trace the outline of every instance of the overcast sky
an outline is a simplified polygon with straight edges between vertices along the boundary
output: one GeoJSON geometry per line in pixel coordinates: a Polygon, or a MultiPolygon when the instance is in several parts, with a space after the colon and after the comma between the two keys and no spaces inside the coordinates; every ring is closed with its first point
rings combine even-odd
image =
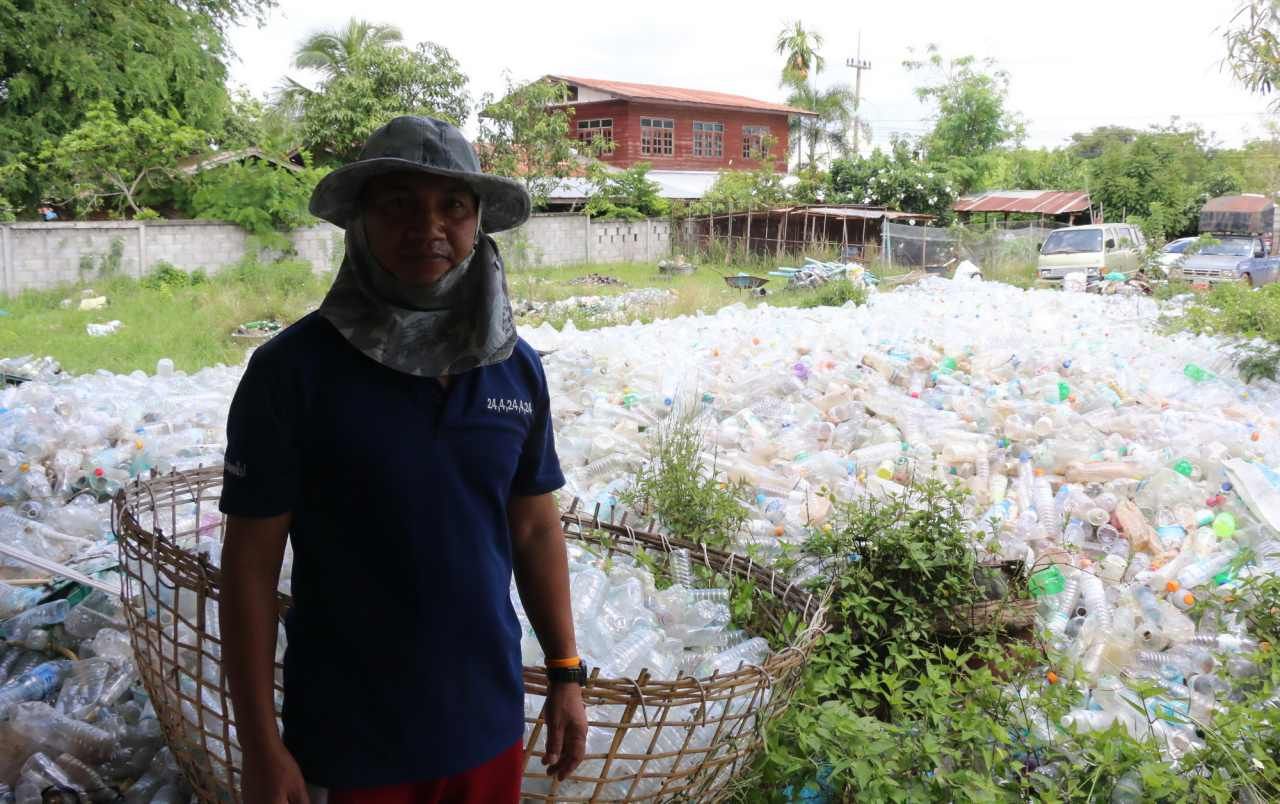
{"type": "Polygon", "coordinates": [[[1139,127],[1168,122],[1172,115],[1199,123],[1229,147],[1262,133],[1267,102],[1240,89],[1221,67],[1224,48],[1221,34],[1238,5],[1237,0],[1082,0],[1054,5],[1020,0],[961,3],[927,0],[905,3],[824,2],[793,0],[787,3],[727,2],[515,2],[510,0],[354,3],[349,0],[281,0],[265,26],[236,29],[231,38],[239,60],[232,67],[232,81],[262,95],[289,73],[292,50],[309,32],[341,26],[352,14],[401,27],[407,42],[432,40],[450,49],[469,77],[472,97],[501,89],[504,69],[520,80],[553,73],[721,91],[781,102],[786,94],[776,86],[781,62],[773,49],[779,29],[795,17],[823,36],[827,66],[818,83],[853,82],[855,73],[843,64],[855,54],[860,31],[863,58],[873,63],[863,80],[863,116],[872,123],[874,144],[886,144],[892,132],[918,134],[929,129],[929,109],[916,102],[911,90],[920,79],[900,65],[911,53],[935,42],[944,54],[992,57],[1011,74],[1010,105],[1026,119],[1029,146],[1057,146],[1072,133],[1108,123],[1139,127]]]}

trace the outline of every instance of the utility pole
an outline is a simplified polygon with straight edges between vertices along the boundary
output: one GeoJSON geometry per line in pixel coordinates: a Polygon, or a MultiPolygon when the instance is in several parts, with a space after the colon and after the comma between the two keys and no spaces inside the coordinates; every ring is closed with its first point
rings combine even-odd
{"type": "Polygon", "coordinates": [[[855,89],[855,108],[853,142],[853,151],[856,157],[858,153],[860,134],[860,107],[862,74],[864,70],[871,70],[870,62],[861,58],[861,35],[859,31],[857,54],[856,58],[846,60],[846,66],[856,70],[855,89]]]}

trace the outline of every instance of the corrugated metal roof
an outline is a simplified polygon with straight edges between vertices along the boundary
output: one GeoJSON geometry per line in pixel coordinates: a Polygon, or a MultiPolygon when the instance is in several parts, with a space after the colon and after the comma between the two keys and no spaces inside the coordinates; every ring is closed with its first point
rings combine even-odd
{"type": "Polygon", "coordinates": [[[817,116],[812,112],[798,108],[725,93],[637,83],[610,81],[562,75],[548,75],[547,78],[594,89],[630,100],[647,100],[674,103],[707,105],[727,108],[810,116],[817,116]]]}
{"type": "Polygon", "coordinates": [[[953,210],[959,212],[1011,212],[1056,215],[1072,212],[1087,211],[1091,205],[1090,196],[1085,192],[1057,191],[1005,191],[1001,190],[960,197],[953,205],[953,210]]]}
{"type": "Polygon", "coordinates": [[[1244,195],[1224,196],[1211,199],[1202,207],[1202,212],[1238,212],[1251,213],[1263,211],[1274,204],[1273,200],[1266,195],[1256,194],[1242,194],[1244,195]]]}

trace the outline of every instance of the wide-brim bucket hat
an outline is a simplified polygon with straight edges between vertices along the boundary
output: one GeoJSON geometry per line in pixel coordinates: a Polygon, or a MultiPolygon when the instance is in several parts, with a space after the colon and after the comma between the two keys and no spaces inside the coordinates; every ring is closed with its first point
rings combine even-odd
{"type": "Polygon", "coordinates": [[[482,227],[485,232],[492,233],[517,227],[528,219],[531,209],[531,199],[525,187],[516,180],[483,173],[474,149],[458,129],[445,121],[422,116],[399,116],[371,134],[357,160],[330,173],[320,181],[313,192],[309,205],[310,213],[345,229],[348,221],[356,213],[364,186],[372,178],[389,173],[414,172],[456,179],[466,183],[478,198],[483,208],[482,227]]]}

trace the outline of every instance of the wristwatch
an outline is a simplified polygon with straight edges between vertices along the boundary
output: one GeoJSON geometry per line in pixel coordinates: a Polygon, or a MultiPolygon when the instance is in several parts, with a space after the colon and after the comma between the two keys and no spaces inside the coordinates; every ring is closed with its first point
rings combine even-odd
{"type": "Polygon", "coordinates": [[[581,686],[585,686],[587,678],[587,667],[585,663],[580,661],[578,665],[574,667],[560,668],[545,668],[549,682],[554,683],[573,683],[575,682],[581,686]]]}

